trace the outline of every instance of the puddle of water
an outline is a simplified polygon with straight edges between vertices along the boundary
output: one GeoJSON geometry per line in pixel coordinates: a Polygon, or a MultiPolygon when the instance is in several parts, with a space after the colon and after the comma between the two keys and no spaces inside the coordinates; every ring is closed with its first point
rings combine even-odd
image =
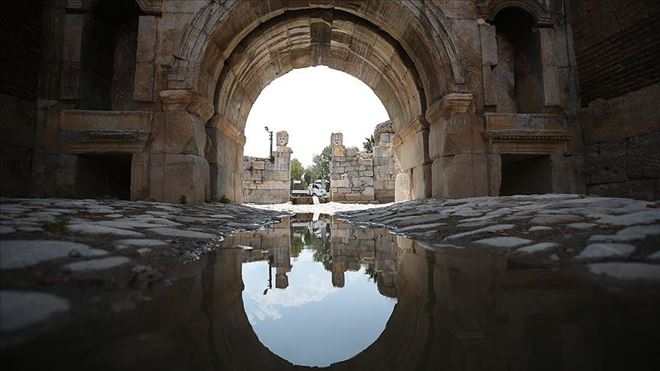
{"type": "MultiPolygon", "coordinates": [[[[397,289],[391,280],[386,288],[380,280],[383,293],[379,292],[378,275],[391,276],[395,274],[395,264],[389,264],[396,259],[395,238],[389,235],[390,243],[376,246],[372,240],[363,241],[366,245],[360,246],[356,244],[342,253],[340,245],[331,243],[330,219],[324,218],[316,221],[295,221],[289,230],[275,229],[258,243],[251,242],[256,246],[243,252],[242,278],[245,285],[242,295],[244,307],[249,321],[260,342],[277,355],[296,365],[317,366],[322,367],[351,358],[373,343],[383,331],[396,302],[396,298],[388,298],[397,289]]],[[[253,238],[248,233],[236,238],[242,244],[253,238]]]]}
{"type": "Polygon", "coordinates": [[[325,216],[300,215],[265,231],[243,233],[226,239],[224,247],[183,268],[182,278],[173,286],[152,291],[152,300],[133,302],[122,312],[95,312],[74,303],[71,312],[40,326],[39,336],[26,337],[21,345],[8,346],[0,350],[3,368],[12,369],[205,370],[288,370],[316,366],[347,370],[656,370],[660,364],[660,292],[658,287],[598,278],[579,267],[541,268],[522,264],[485,249],[426,249],[416,242],[390,234],[387,230],[362,228],[325,216]]]}

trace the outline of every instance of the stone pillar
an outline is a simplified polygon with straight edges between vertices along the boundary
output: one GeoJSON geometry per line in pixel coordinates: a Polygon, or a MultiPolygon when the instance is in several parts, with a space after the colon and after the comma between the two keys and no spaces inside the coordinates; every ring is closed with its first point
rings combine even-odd
{"type": "Polygon", "coordinates": [[[153,91],[154,87],[155,65],[155,52],[157,44],[158,26],[158,18],[153,15],[143,15],[139,17],[135,72],[133,97],[135,101],[142,102],[154,102],[154,96],[153,91]]]}
{"type": "Polygon", "coordinates": [[[243,149],[246,139],[242,133],[227,121],[226,117],[221,115],[216,115],[206,124],[206,133],[210,140],[210,144],[206,152],[206,159],[208,160],[210,168],[210,184],[211,200],[218,201],[224,197],[234,202],[239,203],[243,201],[242,182],[243,160],[243,149]]]}
{"type": "Polygon", "coordinates": [[[414,199],[421,199],[431,197],[431,164],[429,156],[429,126],[424,117],[420,116],[414,119],[402,128],[394,135],[393,146],[397,164],[401,171],[396,178],[395,200],[398,201],[414,199]]]}
{"type": "Polygon", "coordinates": [[[561,104],[560,97],[561,92],[559,80],[560,70],[556,62],[555,53],[557,53],[555,46],[555,32],[553,28],[547,27],[538,29],[540,41],[540,49],[542,69],[542,74],[544,98],[545,113],[559,113],[561,104]]]}
{"type": "Polygon", "coordinates": [[[153,131],[154,137],[149,155],[149,198],[156,200],[168,202],[179,202],[184,200],[189,203],[210,201],[209,164],[204,157],[207,139],[205,128],[205,123],[213,115],[213,108],[207,99],[187,90],[166,90],[159,93],[165,111],[155,116],[153,131]]]}
{"type": "Polygon", "coordinates": [[[451,93],[431,106],[428,110],[426,116],[430,126],[429,145],[430,156],[432,160],[432,198],[459,198],[463,197],[493,195],[493,183],[490,175],[489,160],[483,138],[482,120],[474,112],[474,103],[472,94],[451,93]]]}
{"type": "Polygon", "coordinates": [[[85,14],[80,6],[74,7],[69,3],[66,8],[76,12],[64,14],[64,34],[62,48],[62,70],[59,95],[61,99],[74,100],[79,99],[80,82],[81,72],[81,54],[83,26],[85,14]]]}

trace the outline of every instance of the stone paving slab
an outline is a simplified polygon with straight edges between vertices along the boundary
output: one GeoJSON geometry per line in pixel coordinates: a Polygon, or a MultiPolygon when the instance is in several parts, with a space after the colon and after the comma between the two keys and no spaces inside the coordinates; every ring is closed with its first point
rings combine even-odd
{"type": "MultiPolygon", "coordinates": [[[[369,210],[341,211],[336,214],[339,218],[367,225],[388,228],[394,233],[425,242],[427,246],[491,249],[531,263],[544,265],[573,264],[585,264],[601,262],[645,263],[659,270],[658,259],[660,255],[660,203],[620,198],[593,197],[567,194],[498,197],[480,197],[452,200],[422,200],[403,202],[369,210]],[[427,220],[435,220],[434,228],[421,228],[427,220]]],[[[613,274],[609,276],[635,276],[635,274],[613,274]]],[[[626,271],[617,266],[618,271],[626,271]]]]}
{"type": "Polygon", "coordinates": [[[101,290],[106,295],[117,295],[120,301],[132,295],[142,298],[144,287],[165,284],[176,278],[186,264],[203,258],[205,253],[213,250],[225,236],[244,230],[255,230],[279,221],[283,213],[234,204],[177,205],[152,202],[134,202],[114,200],[26,199],[0,198],[0,283],[2,332],[20,330],[24,328],[39,329],[35,325],[50,318],[54,313],[68,311],[75,306],[68,304],[86,300],[85,306],[100,305],[99,311],[109,310],[95,302],[94,296],[101,290]]]}

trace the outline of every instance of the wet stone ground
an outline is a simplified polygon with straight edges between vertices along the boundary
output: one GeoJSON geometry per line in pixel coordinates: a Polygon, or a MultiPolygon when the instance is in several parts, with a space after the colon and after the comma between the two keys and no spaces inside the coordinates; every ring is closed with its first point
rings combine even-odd
{"type": "Polygon", "coordinates": [[[20,340],[22,334],[11,336],[15,331],[43,321],[54,313],[80,310],[71,306],[72,297],[89,311],[119,311],[137,301],[148,299],[147,287],[166,285],[176,279],[176,272],[187,263],[199,260],[201,256],[216,248],[227,235],[245,230],[261,229],[278,221],[281,213],[231,204],[199,205],[186,205],[108,200],[34,199],[0,199],[0,275],[2,286],[0,291],[2,346],[20,340]]]}
{"type": "Polygon", "coordinates": [[[578,195],[553,195],[537,196],[485,197],[444,201],[440,200],[409,201],[382,208],[358,211],[337,212],[338,217],[354,223],[388,228],[394,233],[414,239],[429,249],[485,249],[507,255],[514,259],[539,265],[554,266],[572,264],[585,264],[593,271],[613,278],[636,279],[660,282],[660,203],[618,198],[587,197],[578,195]]]}
{"type": "Polygon", "coordinates": [[[348,370],[390,369],[561,370],[655,370],[660,363],[656,350],[660,341],[660,211],[658,203],[625,199],[555,195],[411,201],[365,209],[335,204],[316,205],[315,213],[291,217],[295,205],[272,205],[264,209],[232,204],[184,205],[103,200],[34,199],[0,199],[0,351],[3,369],[112,369],[169,370],[298,369],[302,365],[348,370]]]}

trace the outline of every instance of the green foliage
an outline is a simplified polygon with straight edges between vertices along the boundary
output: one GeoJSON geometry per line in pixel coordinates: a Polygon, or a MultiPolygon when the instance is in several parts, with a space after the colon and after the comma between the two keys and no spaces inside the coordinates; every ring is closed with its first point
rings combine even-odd
{"type": "Polygon", "coordinates": [[[41,223],[42,228],[47,232],[52,233],[62,233],[66,232],[66,226],[69,220],[69,218],[65,216],[57,216],[54,221],[50,222],[51,221],[45,221],[41,223]]]}
{"type": "Polygon", "coordinates": [[[291,160],[291,173],[292,189],[298,189],[302,190],[307,188],[308,184],[303,178],[303,175],[305,175],[305,169],[301,162],[295,158],[291,160]],[[302,183],[295,184],[294,180],[302,180],[302,183]]]}
{"type": "Polygon", "coordinates": [[[180,195],[179,202],[181,204],[187,204],[187,197],[184,195],[180,195]]]}
{"type": "Polygon", "coordinates": [[[309,175],[309,180],[305,177],[307,182],[310,183],[316,180],[321,179],[330,180],[330,170],[331,148],[330,146],[326,146],[321,153],[313,156],[313,165],[306,169],[306,171],[309,175]]]}
{"type": "Polygon", "coordinates": [[[224,195],[222,195],[219,200],[220,203],[227,204],[231,203],[231,200],[224,195]]]}
{"type": "Polygon", "coordinates": [[[369,137],[365,138],[365,142],[363,142],[363,146],[364,150],[368,153],[372,153],[373,151],[375,140],[374,136],[372,135],[369,137]]]}

